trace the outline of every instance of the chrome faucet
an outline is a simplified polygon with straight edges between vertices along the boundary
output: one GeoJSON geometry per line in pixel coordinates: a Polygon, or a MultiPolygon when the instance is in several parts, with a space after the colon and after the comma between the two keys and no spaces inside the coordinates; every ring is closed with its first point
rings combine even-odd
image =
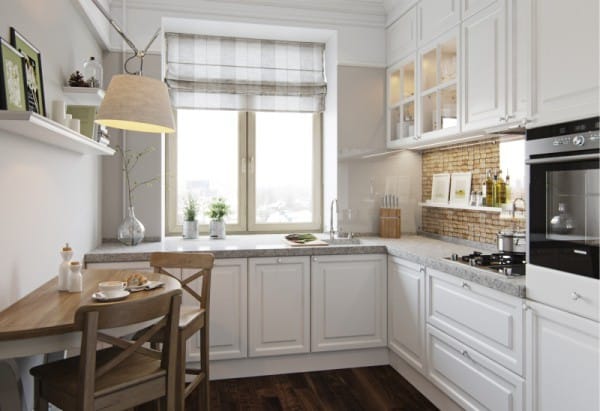
{"type": "Polygon", "coordinates": [[[334,221],[333,217],[334,205],[335,204],[336,208],[335,206],[336,216],[338,212],[338,206],[337,199],[333,199],[331,202],[330,207],[330,240],[334,240],[336,231],[334,229],[334,221]]]}

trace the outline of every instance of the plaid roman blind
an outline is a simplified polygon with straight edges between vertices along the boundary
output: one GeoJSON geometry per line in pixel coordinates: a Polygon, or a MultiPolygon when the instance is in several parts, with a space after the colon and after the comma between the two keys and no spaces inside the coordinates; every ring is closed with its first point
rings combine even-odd
{"type": "Polygon", "coordinates": [[[254,111],[322,112],[325,108],[326,83],[324,73],[324,44],[320,43],[297,42],[170,33],[166,34],[166,82],[169,88],[173,105],[178,108],[189,108],[254,111]]]}

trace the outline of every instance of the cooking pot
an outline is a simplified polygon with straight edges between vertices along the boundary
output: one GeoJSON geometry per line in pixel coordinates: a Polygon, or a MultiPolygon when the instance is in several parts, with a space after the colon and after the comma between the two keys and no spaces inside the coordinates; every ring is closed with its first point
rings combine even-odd
{"type": "Polygon", "coordinates": [[[501,231],[497,233],[497,246],[499,251],[501,252],[526,253],[526,237],[525,232],[514,231],[501,231]]]}

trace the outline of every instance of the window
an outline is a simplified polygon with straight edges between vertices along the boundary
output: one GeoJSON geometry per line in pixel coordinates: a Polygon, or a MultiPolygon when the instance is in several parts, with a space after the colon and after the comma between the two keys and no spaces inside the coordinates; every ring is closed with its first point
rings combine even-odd
{"type": "MultiPolygon", "coordinates": [[[[231,207],[231,214],[226,217],[228,232],[287,232],[299,230],[320,230],[322,226],[321,211],[321,114],[286,112],[246,112],[192,109],[177,109],[177,136],[170,136],[167,140],[167,231],[173,235],[181,233],[183,203],[190,193],[197,199],[202,211],[214,197],[223,197],[231,207]]],[[[198,217],[201,231],[208,231],[208,219],[202,212],[198,217]]]]}

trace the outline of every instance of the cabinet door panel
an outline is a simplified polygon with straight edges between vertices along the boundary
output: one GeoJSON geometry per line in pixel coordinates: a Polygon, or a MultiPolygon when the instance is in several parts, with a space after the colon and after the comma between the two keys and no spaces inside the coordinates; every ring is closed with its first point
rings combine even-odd
{"type": "Polygon", "coordinates": [[[574,0],[569,2],[533,0],[533,23],[532,51],[534,58],[534,72],[535,97],[534,116],[542,123],[557,122],[598,115],[599,79],[598,20],[599,6],[597,0],[574,0]]]}
{"type": "Polygon", "coordinates": [[[312,282],[311,351],[337,350],[385,346],[387,342],[386,311],[386,257],[382,255],[361,255],[349,256],[320,256],[313,259],[311,270],[312,282]]]}
{"type": "Polygon", "coordinates": [[[403,15],[387,29],[386,37],[387,39],[387,59],[388,65],[394,64],[397,61],[416,49],[416,8],[413,7],[403,15]]]}
{"type": "Polygon", "coordinates": [[[467,20],[463,24],[463,82],[464,126],[465,130],[481,128],[501,123],[500,117],[506,116],[506,41],[505,37],[506,29],[506,8],[500,6],[503,2],[498,6],[480,13],[467,20]]]}
{"type": "Polygon", "coordinates": [[[422,0],[418,5],[419,31],[419,44],[426,42],[445,32],[449,29],[458,24],[460,20],[459,0],[422,0]]]}
{"type": "Polygon", "coordinates": [[[239,358],[245,358],[247,354],[247,259],[217,259],[212,272],[211,283],[210,318],[210,347],[209,354],[211,360],[239,358]]]}
{"type": "Polygon", "coordinates": [[[310,262],[309,257],[288,257],[286,258],[254,258],[249,260],[249,357],[257,356],[276,355],[309,352],[309,346],[310,290],[309,286],[310,276],[310,262]]]}
{"type": "Polygon", "coordinates": [[[571,409],[581,411],[595,411],[600,409],[600,401],[598,388],[600,384],[599,323],[540,304],[528,302],[531,307],[527,315],[528,373],[528,388],[529,410],[555,411],[571,409]]]}
{"type": "Polygon", "coordinates": [[[388,257],[388,325],[389,345],[390,349],[403,358],[418,370],[423,371],[424,367],[424,338],[425,334],[424,321],[425,302],[424,304],[425,288],[424,273],[419,265],[393,257],[388,257]]]}
{"type": "Polygon", "coordinates": [[[503,0],[462,0],[463,7],[462,8],[462,16],[463,20],[464,20],[482,10],[495,2],[501,1],[503,0]]]}

